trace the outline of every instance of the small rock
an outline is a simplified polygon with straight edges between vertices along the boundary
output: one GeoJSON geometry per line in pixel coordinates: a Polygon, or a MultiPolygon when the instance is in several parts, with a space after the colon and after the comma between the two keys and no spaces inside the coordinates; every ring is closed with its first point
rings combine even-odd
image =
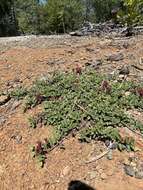
{"type": "Polygon", "coordinates": [[[143,171],[137,171],[135,174],[135,178],[139,179],[143,179],[143,171]]]}
{"type": "Polygon", "coordinates": [[[128,91],[126,93],[125,91],[125,96],[128,96],[132,93],[128,91]]]}
{"type": "Polygon", "coordinates": [[[38,79],[41,81],[46,82],[49,80],[49,77],[47,76],[42,76],[38,79]]]}
{"type": "Polygon", "coordinates": [[[90,60],[88,60],[85,64],[85,66],[91,66],[92,65],[92,61],[90,60]]]}
{"type": "Polygon", "coordinates": [[[47,60],[49,61],[45,63],[51,65],[58,64],[64,64],[65,62],[65,61],[58,59],[50,59],[52,60],[47,60]]]}
{"type": "Polygon", "coordinates": [[[100,168],[98,171],[101,175],[103,173],[103,169],[100,168]]]}
{"type": "Polygon", "coordinates": [[[5,104],[6,103],[10,100],[10,96],[6,95],[1,95],[0,98],[0,106],[5,104]]]}
{"type": "Polygon", "coordinates": [[[6,144],[5,143],[1,143],[0,146],[0,152],[3,151],[7,150],[6,149],[6,144]]]}
{"type": "Polygon", "coordinates": [[[135,61],[136,59],[135,55],[131,53],[130,55],[129,53],[127,57],[131,60],[133,61],[134,60],[135,61]]]}
{"type": "Polygon", "coordinates": [[[112,62],[115,61],[120,61],[124,59],[124,55],[121,53],[116,53],[118,54],[113,54],[108,56],[107,59],[107,60],[112,62]]]}
{"type": "Polygon", "coordinates": [[[98,172],[101,168],[101,166],[99,165],[98,166],[97,164],[96,169],[98,172]]]}
{"type": "Polygon", "coordinates": [[[100,68],[98,67],[102,65],[102,60],[100,59],[95,60],[89,61],[84,65],[89,66],[90,66],[95,69],[96,69],[100,68]]]}
{"type": "Polygon", "coordinates": [[[65,176],[69,174],[70,170],[71,170],[69,166],[67,166],[63,169],[62,174],[62,176],[65,176]]]}
{"type": "Polygon", "coordinates": [[[71,32],[70,35],[73,36],[80,36],[78,37],[85,35],[83,33],[79,31],[74,31],[76,32],[71,32]]]}
{"type": "Polygon", "coordinates": [[[129,159],[127,158],[125,158],[124,163],[124,165],[129,165],[130,163],[129,159]]]}
{"type": "Polygon", "coordinates": [[[81,60],[86,60],[86,57],[81,57],[80,60],[83,61],[81,60]]]}
{"type": "Polygon", "coordinates": [[[89,171],[89,176],[91,180],[97,177],[97,175],[96,171],[91,171],[90,173],[89,171]]]}
{"type": "Polygon", "coordinates": [[[133,177],[135,176],[135,171],[133,167],[129,165],[125,165],[124,168],[125,173],[130,176],[133,177]]]}
{"type": "Polygon", "coordinates": [[[112,71],[112,72],[108,74],[108,79],[111,80],[116,77],[118,76],[118,71],[114,70],[116,71],[112,71]]]}
{"type": "Polygon", "coordinates": [[[94,52],[94,49],[92,48],[88,48],[87,46],[86,51],[90,52],[94,52]]]}
{"type": "Polygon", "coordinates": [[[67,50],[66,52],[70,54],[74,54],[76,52],[73,50],[67,50]]]}
{"type": "Polygon", "coordinates": [[[112,160],[113,158],[112,154],[112,150],[109,150],[108,154],[107,152],[107,158],[108,160],[112,160]]]}
{"type": "Polygon", "coordinates": [[[11,139],[14,139],[15,140],[17,144],[21,144],[22,142],[22,136],[20,135],[13,135],[12,134],[11,139]]]}
{"type": "Polygon", "coordinates": [[[15,83],[21,83],[21,80],[18,78],[16,78],[12,81],[15,83]]]}
{"type": "Polygon", "coordinates": [[[113,142],[111,146],[112,151],[113,150],[117,149],[118,145],[116,142],[113,142]]]}
{"type": "Polygon", "coordinates": [[[53,184],[51,185],[50,185],[47,187],[51,190],[55,190],[55,185],[53,184]]]}
{"type": "Polygon", "coordinates": [[[100,176],[102,180],[104,180],[108,178],[106,174],[104,173],[103,172],[100,176]]]}
{"type": "Polygon", "coordinates": [[[141,82],[143,82],[143,76],[139,76],[140,83],[141,82]]]}
{"type": "Polygon", "coordinates": [[[120,74],[118,78],[118,82],[122,82],[123,79],[124,81],[125,75],[121,74],[120,74]]]}
{"type": "Polygon", "coordinates": [[[115,142],[110,143],[112,142],[108,140],[107,141],[106,139],[105,144],[108,148],[109,146],[111,150],[112,148],[112,150],[117,148],[117,143],[115,142]]]}
{"type": "Polygon", "coordinates": [[[108,148],[110,144],[110,140],[106,140],[105,143],[105,144],[108,148]]]}
{"type": "Polygon", "coordinates": [[[129,66],[124,65],[124,67],[123,65],[119,71],[119,74],[122,75],[128,75],[130,72],[129,66]]]}
{"type": "Polygon", "coordinates": [[[100,59],[98,59],[94,61],[92,65],[92,67],[95,67],[103,65],[102,64],[102,60],[100,59]]]}
{"type": "Polygon", "coordinates": [[[17,135],[15,138],[17,144],[21,144],[22,142],[22,136],[21,135],[17,135]]]}
{"type": "Polygon", "coordinates": [[[123,47],[126,49],[128,49],[129,45],[130,47],[129,43],[125,42],[124,41],[123,47]]]}
{"type": "Polygon", "coordinates": [[[54,181],[57,183],[60,183],[60,179],[58,179],[54,181]]]}
{"type": "Polygon", "coordinates": [[[5,116],[0,116],[0,126],[2,126],[6,121],[6,120],[5,116]]]}
{"type": "Polygon", "coordinates": [[[137,165],[138,164],[132,161],[130,164],[130,166],[133,166],[131,167],[136,168],[137,165]]]}
{"type": "Polygon", "coordinates": [[[142,66],[143,62],[143,57],[141,57],[140,59],[140,63],[142,66]]]}

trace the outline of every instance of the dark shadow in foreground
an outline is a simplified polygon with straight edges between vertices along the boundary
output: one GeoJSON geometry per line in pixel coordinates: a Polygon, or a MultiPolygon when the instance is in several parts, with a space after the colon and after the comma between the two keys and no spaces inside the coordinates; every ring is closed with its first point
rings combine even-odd
{"type": "Polygon", "coordinates": [[[97,190],[84,183],[80,181],[76,180],[74,181],[72,181],[69,183],[68,190],[97,190]]]}

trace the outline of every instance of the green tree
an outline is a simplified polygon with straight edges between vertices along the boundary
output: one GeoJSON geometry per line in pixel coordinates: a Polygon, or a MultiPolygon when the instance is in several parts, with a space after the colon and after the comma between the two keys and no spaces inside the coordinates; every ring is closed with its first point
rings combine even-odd
{"type": "Polygon", "coordinates": [[[1,0],[0,3],[0,19],[6,14],[10,11],[10,7],[11,7],[12,0],[1,0]]]}
{"type": "Polygon", "coordinates": [[[12,0],[1,0],[0,3],[0,36],[1,36],[17,35],[18,34],[18,30],[17,21],[15,15],[15,8],[14,1],[12,0]]]}
{"type": "Polygon", "coordinates": [[[84,8],[83,4],[81,0],[48,0],[48,1],[45,7],[45,24],[46,24],[48,29],[50,32],[61,33],[73,30],[78,28],[79,26],[83,21],[83,14],[84,8]]]}
{"type": "Polygon", "coordinates": [[[33,33],[35,34],[39,32],[39,24],[40,26],[39,19],[39,9],[40,5],[38,0],[16,0],[15,5],[16,3],[16,17],[17,17],[20,30],[21,33],[29,33],[29,34],[33,33]]]}

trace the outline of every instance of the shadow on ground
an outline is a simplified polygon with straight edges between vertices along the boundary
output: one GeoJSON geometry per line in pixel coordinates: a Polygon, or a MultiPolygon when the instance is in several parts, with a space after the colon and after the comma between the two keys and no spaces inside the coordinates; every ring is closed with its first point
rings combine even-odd
{"type": "Polygon", "coordinates": [[[88,185],[80,181],[76,180],[75,181],[71,181],[69,184],[68,190],[96,190],[94,189],[88,185]]]}

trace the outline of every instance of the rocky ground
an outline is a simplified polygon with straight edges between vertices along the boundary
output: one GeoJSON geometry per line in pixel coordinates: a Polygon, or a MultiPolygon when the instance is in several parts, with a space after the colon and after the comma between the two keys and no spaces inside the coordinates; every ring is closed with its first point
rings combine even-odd
{"type": "MultiPolygon", "coordinates": [[[[65,71],[70,71],[78,65],[84,67],[90,67],[101,73],[105,73],[110,77],[118,77],[122,80],[125,70],[128,70],[127,80],[143,82],[143,36],[136,36],[129,38],[89,37],[91,36],[81,37],[72,37],[67,35],[65,36],[29,36],[9,38],[0,38],[0,94],[6,94],[0,96],[0,189],[5,190],[63,190],[67,189],[68,183],[72,180],[81,180],[90,185],[98,190],[143,190],[143,140],[141,136],[127,129],[120,133],[132,135],[136,140],[136,150],[134,153],[122,152],[115,150],[112,151],[112,156],[106,155],[94,162],[88,163],[85,161],[101,154],[108,149],[102,142],[95,142],[88,144],[83,144],[79,143],[76,137],[69,136],[64,142],[65,150],[58,147],[48,154],[45,166],[41,169],[38,167],[31,155],[30,146],[34,144],[39,140],[46,138],[50,133],[49,129],[44,127],[35,129],[29,128],[27,121],[27,117],[32,114],[37,112],[37,108],[23,114],[21,101],[10,99],[5,95],[16,87],[25,86],[29,87],[36,78],[44,78],[51,72],[60,70],[65,71]],[[137,169],[139,170],[138,175],[134,175],[137,169]]],[[[142,113],[134,111],[132,114],[142,120],[142,113]]]]}

